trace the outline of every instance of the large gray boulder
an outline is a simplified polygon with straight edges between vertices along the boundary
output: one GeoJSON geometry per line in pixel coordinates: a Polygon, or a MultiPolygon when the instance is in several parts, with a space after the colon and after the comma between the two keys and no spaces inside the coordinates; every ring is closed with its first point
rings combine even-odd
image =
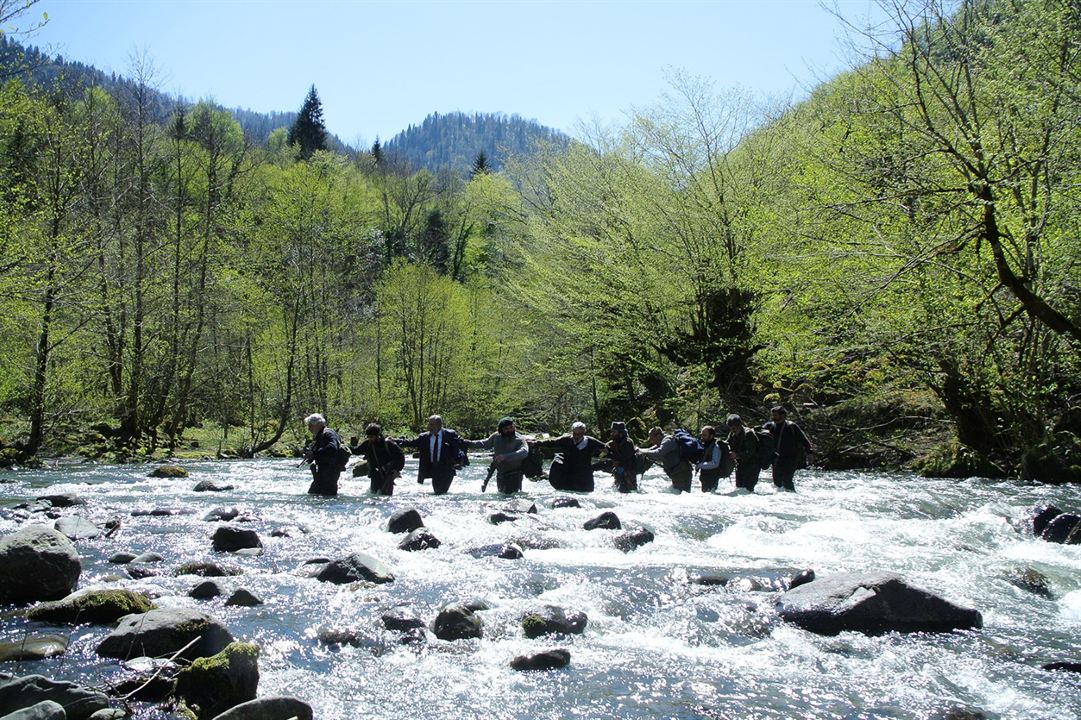
{"type": "Polygon", "coordinates": [[[91,539],[99,537],[101,533],[100,529],[92,522],[89,519],[76,515],[59,518],[56,520],[54,526],[56,530],[72,540],[87,539],[91,539]]]}
{"type": "Polygon", "coordinates": [[[212,538],[213,550],[221,552],[231,552],[244,549],[261,548],[262,544],[256,531],[229,525],[221,525],[215,531],[212,538]]]}
{"type": "Polygon", "coordinates": [[[128,615],[122,618],[117,628],[98,645],[97,653],[103,657],[126,658],[141,656],[170,656],[194,640],[199,639],[180,656],[186,659],[192,660],[217,654],[233,641],[233,637],[225,627],[213,618],[199,611],[184,608],[157,609],[143,614],[128,615]]]}
{"type": "Polygon", "coordinates": [[[67,716],[64,707],[53,701],[49,700],[45,700],[33,705],[3,716],[0,720],[66,720],[67,716]]]}
{"type": "Polygon", "coordinates": [[[332,561],[323,566],[315,576],[319,581],[337,584],[345,584],[361,581],[366,581],[378,584],[393,582],[395,577],[384,564],[372,556],[362,553],[353,553],[347,557],[332,561]]]}
{"type": "Polygon", "coordinates": [[[529,613],[522,618],[521,623],[525,635],[529,638],[534,638],[546,635],[560,635],[579,634],[583,633],[588,621],[587,614],[580,612],[568,612],[559,606],[547,605],[541,610],[529,613]]]}
{"type": "Polygon", "coordinates": [[[13,642],[0,642],[0,662],[15,661],[40,660],[63,654],[68,646],[68,638],[57,635],[29,635],[20,638],[13,642]]]}
{"type": "Polygon", "coordinates": [[[71,623],[112,624],[127,615],[148,612],[155,607],[145,595],[125,589],[100,587],[81,590],[60,600],[41,603],[30,609],[27,614],[28,619],[58,623],[71,623]]]}
{"type": "Polygon", "coordinates": [[[81,573],[81,565],[79,555],[74,545],[64,535],[52,528],[42,525],[32,525],[0,539],[0,603],[23,603],[41,600],[53,600],[65,597],[75,588],[81,573]]]}
{"type": "Polygon", "coordinates": [[[864,574],[844,573],[821,578],[789,590],[779,598],[777,605],[781,618],[817,634],[834,635],[844,631],[857,631],[872,635],[890,632],[945,632],[982,627],[982,616],[978,611],[958,606],[932,593],[909,584],[895,573],[864,574]]]}
{"type": "Polygon", "coordinates": [[[198,659],[177,674],[174,692],[175,696],[183,699],[188,706],[198,706],[200,718],[213,717],[242,703],[255,699],[257,693],[259,678],[258,663],[259,647],[250,643],[232,642],[217,655],[198,659]]]}
{"type": "Polygon", "coordinates": [[[293,718],[297,720],[313,720],[313,712],[311,707],[302,701],[292,697],[275,696],[259,698],[240,704],[213,718],[213,720],[289,720],[293,718]]]}
{"type": "Polygon", "coordinates": [[[411,532],[425,526],[419,511],[415,508],[410,507],[396,511],[390,518],[388,522],[388,532],[396,534],[411,532]]]}
{"type": "Polygon", "coordinates": [[[40,675],[31,675],[0,679],[0,717],[38,704],[44,701],[52,701],[63,707],[66,713],[67,720],[86,720],[94,713],[109,707],[109,698],[103,693],[65,681],[55,681],[40,675]]]}
{"type": "Polygon", "coordinates": [[[449,606],[440,611],[432,624],[432,631],[440,640],[451,641],[462,639],[480,638],[483,634],[483,621],[471,609],[461,606],[449,606]]]}
{"type": "Polygon", "coordinates": [[[569,664],[570,658],[570,651],[560,648],[547,650],[531,655],[521,655],[514,658],[510,664],[513,669],[519,671],[542,671],[562,668],[569,664]]]}

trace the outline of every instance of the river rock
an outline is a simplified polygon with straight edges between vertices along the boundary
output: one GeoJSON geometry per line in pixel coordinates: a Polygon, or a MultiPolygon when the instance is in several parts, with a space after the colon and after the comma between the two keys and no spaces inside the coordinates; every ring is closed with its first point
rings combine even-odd
{"type": "Polygon", "coordinates": [[[222,483],[212,480],[202,480],[193,487],[193,492],[223,492],[237,489],[235,485],[222,483]]]}
{"type": "Polygon", "coordinates": [[[521,515],[515,513],[503,511],[498,511],[489,515],[489,522],[494,525],[501,524],[507,522],[514,522],[520,519],[521,515]]]}
{"type": "Polygon", "coordinates": [[[1041,538],[1049,542],[1071,545],[1081,544],[1081,516],[1071,513],[1062,513],[1052,518],[1042,533],[1041,538]]]}
{"type": "Polygon", "coordinates": [[[189,477],[189,472],[180,466],[167,464],[158,466],[148,476],[155,478],[185,478],[189,477]]]}
{"type": "Polygon", "coordinates": [[[539,512],[538,508],[535,502],[525,501],[512,501],[505,506],[505,511],[511,514],[521,515],[526,514],[538,514],[539,512]]]}
{"type": "Polygon", "coordinates": [[[425,528],[420,528],[410,533],[398,546],[399,550],[410,551],[417,551],[441,547],[441,542],[425,528]]]}
{"type": "Polygon", "coordinates": [[[164,559],[160,554],[153,552],[144,552],[131,560],[132,563],[146,564],[162,562],[164,559]]]}
{"type": "Polygon", "coordinates": [[[211,720],[313,720],[313,712],[311,707],[302,701],[293,697],[276,696],[259,698],[237,705],[211,720]]]}
{"type": "Polygon", "coordinates": [[[873,635],[894,631],[903,632],[944,632],[982,627],[982,616],[977,610],[960,607],[922,589],[910,585],[895,573],[864,574],[842,573],[813,581],[784,593],[777,602],[781,618],[817,634],[834,635],[849,629],[873,635]]]}
{"type": "Polygon", "coordinates": [[[1030,511],[1026,523],[1031,529],[1034,535],[1041,536],[1049,523],[1062,512],[1059,508],[1053,505],[1047,505],[1034,508],[1030,511]]]}
{"type": "Polygon", "coordinates": [[[126,573],[133,579],[141,579],[158,576],[162,574],[161,570],[153,567],[134,563],[127,566],[126,573]]]}
{"type": "Polygon", "coordinates": [[[569,664],[570,658],[570,652],[566,649],[553,649],[530,655],[521,655],[514,658],[510,664],[513,669],[519,671],[542,671],[562,668],[569,664]]]}
{"type": "Polygon", "coordinates": [[[59,508],[86,505],[87,501],[77,494],[73,493],[64,493],[40,496],[36,498],[39,501],[43,501],[47,502],[53,507],[59,508]]]}
{"type": "Polygon", "coordinates": [[[147,702],[162,702],[172,693],[174,677],[182,667],[178,664],[163,658],[138,657],[121,662],[121,670],[105,683],[106,691],[111,695],[117,697],[131,696],[132,700],[147,702]]]}
{"type": "Polygon", "coordinates": [[[252,700],[256,697],[259,679],[258,663],[259,647],[251,643],[231,642],[219,653],[212,656],[198,658],[188,667],[177,673],[174,694],[189,706],[197,705],[200,709],[199,716],[203,718],[213,717],[242,703],[252,700]]]}
{"type": "Polygon", "coordinates": [[[137,557],[134,553],[128,552],[120,552],[114,554],[108,558],[108,562],[115,564],[127,564],[133,561],[137,557]]]}
{"type": "Polygon", "coordinates": [[[0,538],[0,603],[23,603],[35,601],[60,599],[70,594],[76,585],[81,572],[81,564],[79,555],[71,541],[55,529],[42,525],[34,525],[22,529],[13,534],[0,538]]]}
{"type": "Polygon", "coordinates": [[[3,716],[0,720],[66,720],[67,716],[66,712],[63,706],[51,700],[45,700],[33,705],[3,716]]]}
{"type": "Polygon", "coordinates": [[[450,606],[441,610],[433,622],[431,628],[434,634],[441,640],[450,641],[465,639],[480,638],[483,634],[483,621],[471,610],[462,606],[450,606]]]}
{"type": "Polygon", "coordinates": [[[560,635],[579,634],[583,633],[588,621],[587,614],[580,612],[568,612],[562,607],[547,604],[542,610],[531,612],[522,617],[521,624],[526,637],[533,638],[548,635],[560,635]]]}
{"type": "Polygon", "coordinates": [[[25,636],[14,642],[0,642],[0,662],[13,661],[39,660],[63,654],[68,646],[68,638],[57,635],[41,635],[39,636],[25,636]]]}
{"type": "Polygon", "coordinates": [[[47,700],[52,701],[62,706],[66,712],[67,720],[86,720],[95,712],[109,707],[108,697],[103,693],[65,681],[55,681],[40,675],[0,678],[0,715],[5,715],[34,705],[47,700]]]}
{"type": "Polygon", "coordinates": [[[234,591],[225,602],[225,606],[255,607],[264,604],[262,600],[246,589],[241,588],[234,591]]]}
{"type": "Polygon", "coordinates": [[[419,628],[424,628],[425,624],[422,619],[406,614],[399,610],[392,610],[382,614],[381,621],[386,629],[395,631],[404,632],[419,628]]]}
{"type": "Polygon", "coordinates": [[[626,553],[644,545],[653,542],[655,538],[653,532],[643,527],[639,527],[620,534],[613,539],[616,548],[626,553]]]}
{"type": "Polygon", "coordinates": [[[126,615],[150,612],[155,607],[145,595],[125,589],[89,588],[74,593],[60,600],[44,602],[30,609],[27,614],[28,619],[48,622],[78,624],[82,623],[99,624],[113,624],[126,615]]]}
{"type": "Polygon", "coordinates": [[[814,569],[807,569],[800,572],[787,581],[787,589],[792,589],[811,582],[815,580],[816,575],[814,569]]]}
{"type": "Polygon", "coordinates": [[[1014,569],[1004,574],[1004,579],[1012,585],[1020,589],[1038,596],[1048,598],[1052,597],[1049,580],[1045,575],[1034,568],[1028,567],[1014,569]]]}
{"type": "Polygon", "coordinates": [[[188,593],[189,597],[197,599],[208,599],[219,596],[223,594],[222,590],[216,582],[210,580],[206,580],[198,584],[188,593]]]}
{"type": "Polygon", "coordinates": [[[117,628],[98,645],[97,652],[100,656],[123,658],[137,656],[170,656],[195,639],[200,639],[185,651],[181,657],[191,660],[200,657],[209,657],[222,651],[233,639],[228,630],[215,619],[199,611],[183,608],[153,610],[144,614],[128,615],[121,619],[117,628]]]}
{"type": "Polygon", "coordinates": [[[107,708],[93,713],[87,720],[124,720],[128,718],[128,714],[125,710],[118,708],[107,708]]]}
{"type": "Polygon", "coordinates": [[[203,517],[203,521],[209,522],[216,521],[230,521],[236,518],[240,515],[240,511],[237,507],[223,508],[214,508],[203,517]]]}
{"type": "Polygon", "coordinates": [[[54,526],[56,530],[72,540],[85,539],[92,539],[100,536],[100,530],[92,521],[80,516],[69,516],[60,518],[56,521],[54,526]]]}
{"type": "Polygon", "coordinates": [[[707,574],[705,575],[698,575],[690,578],[690,583],[707,587],[725,587],[730,581],[729,576],[707,574]]]}
{"type": "Polygon", "coordinates": [[[511,542],[506,543],[487,545],[467,551],[469,555],[475,558],[494,557],[502,559],[520,559],[525,556],[522,549],[518,544],[511,542]]]}
{"type": "Polygon", "coordinates": [[[1050,671],[1065,671],[1077,673],[1081,673],[1081,662],[1077,663],[1073,662],[1054,662],[1043,665],[1042,669],[1050,671]]]}
{"type": "Polygon", "coordinates": [[[622,525],[617,515],[611,511],[605,511],[600,515],[584,523],[583,527],[585,530],[606,529],[621,529],[622,525]]]}
{"type": "Polygon", "coordinates": [[[416,508],[407,508],[399,510],[392,514],[388,522],[388,531],[395,534],[408,533],[425,526],[420,513],[416,508]]]}
{"type": "Polygon", "coordinates": [[[182,564],[174,573],[174,576],[190,575],[194,575],[206,577],[220,577],[241,575],[240,569],[222,567],[216,563],[204,561],[194,561],[182,564]]]}
{"type": "Polygon", "coordinates": [[[557,497],[552,502],[551,506],[553,509],[566,508],[581,508],[581,503],[577,498],[569,497],[557,497]]]}
{"type": "Polygon", "coordinates": [[[353,553],[346,557],[329,562],[316,573],[315,578],[321,581],[337,584],[344,584],[361,581],[366,581],[378,584],[393,582],[395,577],[384,564],[375,558],[364,553],[353,553]]]}
{"type": "Polygon", "coordinates": [[[212,542],[215,551],[224,552],[231,552],[246,549],[261,548],[262,544],[258,534],[253,530],[228,525],[218,526],[213,535],[212,542]]]}

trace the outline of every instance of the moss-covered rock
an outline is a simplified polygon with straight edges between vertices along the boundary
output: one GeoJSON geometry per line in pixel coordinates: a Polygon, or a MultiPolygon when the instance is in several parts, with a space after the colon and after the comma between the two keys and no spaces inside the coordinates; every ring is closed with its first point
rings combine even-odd
{"type": "Polygon", "coordinates": [[[41,603],[29,610],[26,616],[32,620],[66,623],[112,624],[125,615],[150,612],[155,607],[146,596],[124,589],[112,589],[90,588],[72,594],[62,600],[41,603]]]}
{"type": "Polygon", "coordinates": [[[177,465],[169,465],[167,464],[158,466],[150,473],[149,477],[162,478],[186,478],[190,475],[187,470],[177,465]]]}
{"type": "Polygon", "coordinates": [[[232,642],[216,655],[197,659],[187,668],[178,673],[173,694],[195,712],[200,719],[213,718],[241,703],[254,699],[257,693],[259,677],[258,667],[259,647],[250,643],[232,642]]]}
{"type": "Polygon", "coordinates": [[[961,478],[976,477],[999,478],[1005,477],[1006,473],[1001,467],[971,448],[955,440],[939,446],[918,461],[916,465],[919,473],[925,477],[934,478],[961,478]]]}

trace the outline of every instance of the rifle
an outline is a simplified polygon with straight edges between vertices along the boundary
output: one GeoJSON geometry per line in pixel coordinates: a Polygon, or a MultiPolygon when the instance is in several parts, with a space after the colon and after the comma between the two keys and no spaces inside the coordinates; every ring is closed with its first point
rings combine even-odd
{"type": "Polygon", "coordinates": [[[486,477],[482,483],[482,488],[481,486],[482,493],[485,492],[488,485],[491,479],[497,470],[497,466],[494,462],[489,466],[486,477]]]}

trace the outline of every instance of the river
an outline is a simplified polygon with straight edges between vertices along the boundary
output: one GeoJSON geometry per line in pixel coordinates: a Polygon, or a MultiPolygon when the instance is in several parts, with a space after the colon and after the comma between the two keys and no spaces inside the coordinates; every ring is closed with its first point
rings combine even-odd
{"type": "MultiPolygon", "coordinates": [[[[984,480],[927,480],[904,474],[802,471],[794,493],[775,493],[765,472],[755,494],[672,495],[657,468],[645,475],[640,494],[619,495],[598,472],[598,492],[577,496],[583,507],[552,509],[557,493],[545,482],[528,482],[515,503],[536,503],[539,513],[494,526],[488,517],[509,501],[479,488],[487,463],[476,457],[442,498],[415,482],[416,461],[411,459],[392,499],[367,496],[367,478],[343,478],[338,499],[308,497],[306,471],[286,460],[191,463],[189,479],[150,479],[150,466],[75,466],[0,475],[0,534],[21,527],[9,507],[48,492],[77,492],[89,505],[63,510],[101,523],[120,517],[122,530],[112,537],[76,541],[84,563],[79,587],[108,582],[155,594],[158,605],[201,608],[223,621],[235,636],[261,646],[259,695],[293,695],[312,705],[319,720],[354,718],[622,718],[928,718],[949,707],[977,708],[991,718],[1081,718],[1081,677],[1039,668],[1044,662],[1081,660],[1081,547],[1050,544],[1016,529],[1029,507],[1050,502],[1067,511],[1081,511],[1081,489],[984,480]],[[778,591],[753,589],[783,580],[807,567],[821,576],[840,571],[896,571],[915,584],[983,613],[983,630],[948,634],[820,637],[780,621],[773,610],[778,591]],[[395,606],[430,622],[443,604],[478,599],[487,603],[482,640],[403,644],[379,622],[382,613],[395,606]],[[388,564],[397,580],[391,584],[336,586],[304,577],[296,571],[307,558],[340,556],[365,551],[388,564]],[[224,588],[245,587],[266,602],[255,608],[224,607],[221,598],[199,602],[186,594],[201,578],[170,575],[181,562],[205,559],[243,569],[243,576],[219,579],[224,588]],[[235,557],[212,552],[208,510],[234,505],[249,515],[265,546],[261,557],[235,557]],[[546,603],[585,612],[589,619],[584,635],[526,640],[520,616],[546,603]],[[392,511],[414,505],[442,547],[405,553],[385,527],[392,511]],[[614,510],[626,526],[644,526],[655,532],[655,541],[626,554],[613,546],[611,530],[584,531],[581,524],[605,510],[614,510]],[[507,664],[514,656],[553,647],[569,648],[572,662],[564,670],[518,673],[507,664]],[[106,559],[120,551],[160,553],[163,576],[133,580],[106,559]],[[526,547],[522,560],[472,556],[468,550],[516,539],[526,547]],[[1032,568],[1047,577],[1050,598],[1012,585],[1010,575],[1032,568]],[[359,647],[326,645],[317,636],[331,628],[355,631],[362,639],[359,647]],[[205,478],[237,486],[233,491],[195,493],[191,488],[205,478]],[[703,574],[734,577],[727,586],[706,586],[690,581],[703,574]],[[132,514],[155,507],[186,511],[169,517],[132,514]]],[[[106,627],[57,628],[33,623],[34,632],[70,632],[73,642],[64,656],[32,663],[7,663],[0,671],[43,675],[100,686],[117,664],[93,655],[106,627]]],[[[0,640],[15,640],[27,631],[27,620],[0,619],[0,640]]],[[[161,717],[147,705],[141,716],[161,717]]]]}

